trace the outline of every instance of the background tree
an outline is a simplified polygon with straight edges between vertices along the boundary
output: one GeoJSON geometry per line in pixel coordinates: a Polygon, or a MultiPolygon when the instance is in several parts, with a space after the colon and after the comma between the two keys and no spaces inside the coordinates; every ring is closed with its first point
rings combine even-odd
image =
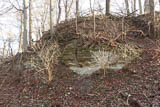
{"type": "MultiPolygon", "coordinates": [[[[114,0],[84,0],[86,4],[80,5],[84,1],[80,0],[41,0],[34,0],[36,1],[30,0],[22,0],[22,1],[18,0],[1,0],[0,7],[0,17],[4,16],[5,13],[7,17],[9,14],[13,14],[9,16],[13,16],[19,12],[21,12],[22,15],[22,20],[20,19],[21,15],[17,16],[18,18],[19,16],[18,20],[12,19],[11,23],[5,22],[7,26],[16,25],[16,27],[14,27],[15,31],[11,31],[16,33],[17,37],[22,39],[17,39],[17,47],[18,47],[18,42],[20,42],[19,45],[19,49],[17,48],[17,51],[21,51],[21,46],[23,49],[28,45],[28,41],[30,45],[31,43],[31,38],[37,40],[42,36],[42,32],[44,31],[48,31],[50,28],[50,18],[52,21],[51,20],[52,24],[51,30],[53,26],[54,28],[54,24],[55,20],[58,23],[63,20],[75,17],[75,12],[79,14],[79,9],[82,8],[82,15],[88,14],[87,8],[88,10],[89,8],[89,1],[90,1],[91,6],[90,6],[93,14],[91,15],[94,15],[94,10],[96,15],[97,13],[98,15],[98,11],[96,11],[98,6],[98,1],[101,5],[103,7],[98,9],[101,9],[103,13],[107,14],[111,13],[110,10],[110,5],[108,4],[112,3],[115,9],[111,12],[116,12],[120,10],[122,14],[124,11],[124,9],[120,3],[119,1],[116,5],[116,1],[114,0]],[[57,9],[57,14],[55,11],[55,1],[57,1],[56,4],[58,8],[57,9]],[[96,1],[94,5],[96,6],[93,10],[93,2],[96,1]],[[23,1],[24,1],[26,1],[25,8],[24,7],[23,1]],[[74,7],[73,9],[72,6],[73,2],[74,4],[75,2],[74,7]],[[22,26],[19,22],[23,23],[23,25],[22,26]],[[50,1],[52,6],[50,7],[50,1]],[[33,9],[32,7],[32,3],[34,7],[33,9]],[[50,12],[52,12],[52,15],[50,15],[50,12]],[[29,2],[29,7],[28,5],[26,6],[29,2]],[[29,22],[27,19],[28,16],[29,22]],[[104,8],[105,10],[104,12],[103,10],[104,8]],[[28,11],[29,9],[29,12],[25,12],[28,11]],[[56,16],[57,18],[54,17],[56,16]],[[26,25],[29,24],[28,26],[26,25]]],[[[135,2],[136,0],[123,0],[125,3],[127,14],[132,11],[129,9],[131,2],[132,1],[134,4],[134,7],[133,12],[136,8],[134,1],[135,2]]],[[[140,0],[139,0],[137,6],[139,3],[140,14],[142,14],[143,10],[142,12],[143,7],[142,5],[144,0],[140,0]]],[[[1,28],[4,33],[6,29],[7,30],[3,25],[3,21],[1,21],[0,24],[0,30],[1,28]]],[[[145,0],[146,3],[146,1],[150,1],[149,0],[145,0]]],[[[150,13],[154,13],[153,11],[150,13]]],[[[4,20],[8,20],[8,17],[7,19],[4,20]]],[[[155,9],[150,9],[153,10],[155,9]]]]}
{"type": "Polygon", "coordinates": [[[136,0],[132,1],[134,2],[134,9],[133,10],[135,16],[136,14],[136,0]]]}
{"type": "Polygon", "coordinates": [[[58,13],[57,24],[59,23],[61,15],[61,0],[58,0],[58,13]]]}
{"type": "Polygon", "coordinates": [[[145,0],[144,5],[144,14],[146,14],[150,13],[150,7],[149,0],[145,0]]]}
{"type": "Polygon", "coordinates": [[[149,26],[149,34],[151,38],[154,38],[155,34],[154,36],[154,0],[145,0],[144,5],[144,13],[146,14],[150,14],[150,18],[149,16],[150,19],[149,26]]]}
{"type": "Polygon", "coordinates": [[[29,0],[29,45],[32,45],[32,0],[29,0]]]}
{"type": "Polygon", "coordinates": [[[127,16],[129,13],[130,15],[129,4],[128,0],[125,0],[125,4],[127,12],[127,16]]]}
{"type": "Polygon", "coordinates": [[[80,14],[79,13],[79,0],[76,0],[76,15],[78,18],[80,14]]]}
{"type": "Polygon", "coordinates": [[[3,49],[2,54],[4,58],[6,54],[5,55],[6,49],[6,41],[4,41],[3,44],[3,49]]]}
{"type": "Polygon", "coordinates": [[[150,13],[153,17],[154,16],[154,12],[155,8],[154,4],[154,0],[149,0],[150,13]]]}
{"type": "Polygon", "coordinates": [[[149,13],[151,17],[150,21],[151,19],[150,30],[150,36],[152,36],[152,38],[155,38],[156,35],[155,34],[154,19],[154,12],[155,8],[154,4],[154,0],[149,0],[149,5],[150,11],[149,12],[151,13],[149,13]]]}
{"type": "Polygon", "coordinates": [[[9,37],[8,39],[7,37],[8,46],[7,55],[9,56],[13,56],[13,50],[11,46],[12,42],[13,42],[13,38],[9,37]]]}
{"type": "Polygon", "coordinates": [[[11,4],[7,5],[9,4],[7,4],[3,1],[1,1],[0,4],[0,16],[1,16],[8,13],[9,12],[13,10],[14,6],[11,4]]]}
{"type": "Polygon", "coordinates": [[[63,0],[64,7],[65,13],[65,20],[69,20],[68,19],[71,9],[73,2],[73,0],[63,0]]]}
{"type": "MultiPolygon", "coordinates": [[[[18,16],[16,17],[19,17],[20,15],[20,21],[19,34],[19,43],[18,52],[22,51],[22,42],[23,28],[23,17],[22,12],[19,12],[18,16]]],[[[19,18],[17,18],[17,19],[18,19],[19,18]]]]}
{"type": "Polygon", "coordinates": [[[51,26],[53,26],[52,22],[53,24],[52,17],[52,0],[50,0],[50,32],[52,35],[53,31],[53,27],[51,26]]]}
{"type": "Polygon", "coordinates": [[[34,23],[36,39],[37,40],[42,36],[41,32],[43,32],[50,28],[50,21],[49,24],[47,24],[48,20],[50,20],[50,15],[49,17],[50,11],[49,13],[50,8],[49,10],[50,6],[50,2],[51,1],[47,0],[42,3],[44,4],[41,4],[35,8],[38,8],[34,10],[34,19],[35,19],[34,23]],[[39,8],[40,5],[41,8],[39,8]]]}
{"type": "Polygon", "coordinates": [[[23,36],[23,51],[27,49],[28,44],[27,35],[27,13],[26,0],[23,0],[23,12],[24,16],[23,14],[24,24],[23,22],[24,26],[22,27],[24,27],[23,36]]]}
{"type": "Polygon", "coordinates": [[[159,9],[160,7],[160,0],[159,1],[159,9]]]}
{"type": "Polygon", "coordinates": [[[139,1],[139,5],[140,15],[142,15],[142,5],[141,0],[137,0],[139,1]]]}
{"type": "Polygon", "coordinates": [[[110,0],[106,0],[106,13],[104,14],[109,15],[110,11],[110,0]]]}

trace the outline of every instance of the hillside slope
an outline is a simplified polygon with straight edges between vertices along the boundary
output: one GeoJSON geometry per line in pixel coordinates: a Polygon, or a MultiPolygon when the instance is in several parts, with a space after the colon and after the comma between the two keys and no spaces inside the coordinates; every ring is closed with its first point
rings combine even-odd
{"type": "Polygon", "coordinates": [[[85,106],[90,107],[109,107],[113,106],[142,107],[160,107],[160,59],[160,48],[158,44],[154,41],[148,38],[146,30],[147,24],[143,22],[143,25],[139,26],[134,26],[131,22],[134,20],[140,20],[138,19],[127,19],[125,24],[129,27],[123,31],[121,27],[121,18],[112,16],[111,18],[107,19],[105,26],[104,23],[105,20],[98,17],[96,20],[96,24],[97,26],[94,33],[93,18],[87,17],[81,18],[78,22],[78,31],[75,30],[76,26],[74,18],[70,21],[59,24],[56,29],[55,35],[51,35],[47,31],[44,35],[33,47],[29,47],[26,52],[20,53],[6,61],[0,65],[0,106],[3,107],[9,106],[10,107],[36,107],[34,106],[43,107],[66,107],[70,106],[77,107],[85,106]],[[88,49],[94,44],[100,47],[107,46],[112,49],[113,49],[121,44],[134,44],[136,47],[141,49],[142,51],[141,55],[133,60],[122,69],[115,72],[113,71],[108,71],[104,77],[103,72],[96,72],[89,76],[81,76],[75,73],[63,62],[57,62],[54,67],[53,73],[54,77],[51,82],[47,82],[42,79],[46,76],[46,74],[42,74],[37,71],[29,62],[33,57],[38,59],[37,54],[42,48],[47,47],[52,44],[54,40],[58,41],[62,53],[64,48],[64,47],[74,42],[74,40],[81,40],[80,45],[88,49]],[[127,36],[124,40],[120,37],[127,36]]]}

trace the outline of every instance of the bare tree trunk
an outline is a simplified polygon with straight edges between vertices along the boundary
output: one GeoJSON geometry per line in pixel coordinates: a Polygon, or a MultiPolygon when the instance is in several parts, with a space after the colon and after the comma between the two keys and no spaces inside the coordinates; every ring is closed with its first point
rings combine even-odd
{"type": "Polygon", "coordinates": [[[12,42],[11,38],[8,38],[8,56],[13,56],[13,50],[12,52],[11,42],[12,42]]]}
{"type": "Polygon", "coordinates": [[[139,0],[139,3],[140,15],[142,15],[142,5],[141,0],[139,0]]]}
{"type": "Polygon", "coordinates": [[[91,0],[89,1],[90,3],[90,7],[91,15],[94,16],[94,9],[92,7],[92,1],[91,0]]]}
{"type": "Polygon", "coordinates": [[[110,11],[110,0],[106,0],[106,15],[109,15],[110,11]]]}
{"type": "Polygon", "coordinates": [[[58,3],[58,13],[57,24],[59,23],[61,15],[61,0],[59,0],[58,3]]]}
{"type": "Polygon", "coordinates": [[[23,18],[21,13],[21,17],[20,22],[21,22],[20,26],[20,30],[19,41],[19,46],[18,51],[19,53],[22,49],[22,40],[23,30],[22,32],[23,26],[23,18]]]}
{"type": "Polygon", "coordinates": [[[3,46],[4,44],[3,49],[3,53],[2,51],[3,57],[5,57],[6,45],[6,41],[2,42],[4,43],[3,46]]]}
{"type": "Polygon", "coordinates": [[[66,0],[65,3],[65,20],[68,20],[68,11],[67,13],[68,5],[68,0],[66,0]]]}
{"type": "Polygon", "coordinates": [[[32,43],[32,0],[29,0],[29,44],[31,47],[32,43]]]}
{"type": "MultiPolygon", "coordinates": [[[[95,37],[96,25],[95,14],[95,10],[93,13],[94,13],[94,35],[95,37]]],[[[94,11],[95,9],[95,0],[94,0],[93,9],[94,11]]]]}
{"type": "Polygon", "coordinates": [[[65,12],[65,20],[68,20],[69,14],[71,9],[72,3],[73,5],[73,0],[71,0],[71,3],[69,5],[68,0],[66,0],[64,4],[65,12]]]}
{"type": "Polygon", "coordinates": [[[52,36],[53,32],[53,28],[52,25],[53,27],[52,22],[53,24],[52,17],[52,0],[50,0],[50,32],[52,36]]]}
{"type": "MultiPolygon", "coordinates": [[[[79,0],[76,0],[76,33],[78,33],[78,24],[79,12],[79,0]]],[[[76,59],[77,59],[77,58],[76,57],[76,59]]]]}
{"type": "Polygon", "coordinates": [[[159,9],[160,7],[160,0],[159,1],[159,9]]]}
{"type": "Polygon", "coordinates": [[[78,18],[80,16],[79,11],[79,0],[76,0],[76,17],[78,18]]]}
{"type": "Polygon", "coordinates": [[[149,0],[145,0],[144,5],[144,14],[146,14],[150,13],[150,7],[149,0]]]}
{"type": "Polygon", "coordinates": [[[134,14],[136,17],[136,0],[134,0],[134,14]]]}
{"type": "Polygon", "coordinates": [[[25,51],[26,50],[28,45],[27,34],[27,13],[26,4],[26,0],[23,0],[23,5],[24,19],[24,25],[23,38],[23,51],[25,51]]]}
{"type": "MultiPolygon", "coordinates": [[[[45,6],[46,4],[45,2],[44,7],[45,8],[42,15],[41,16],[42,19],[41,24],[41,31],[44,32],[45,30],[45,23],[47,19],[48,14],[48,12],[49,14],[48,9],[51,7],[47,5],[47,7],[45,6]]],[[[40,29],[39,27],[38,29],[40,29]]],[[[37,21],[38,23],[38,20],[37,21]]]]}
{"type": "Polygon", "coordinates": [[[127,15],[131,14],[130,13],[128,0],[125,0],[126,9],[127,11],[127,15]]]}
{"type": "Polygon", "coordinates": [[[155,38],[155,34],[154,23],[154,8],[155,10],[154,4],[154,0],[149,0],[150,13],[151,19],[150,32],[150,36],[152,36],[152,38],[155,38]]]}
{"type": "Polygon", "coordinates": [[[155,33],[154,28],[154,0],[145,0],[144,7],[145,7],[144,10],[145,15],[146,14],[150,14],[150,18],[149,16],[150,19],[149,28],[149,34],[151,38],[155,38],[155,34],[153,33],[155,33]]]}
{"type": "Polygon", "coordinates": [[[41,35],[41,31],[39,26],[38,31],[37,35],[38,33],[37,37],[38,39],[37,40],[41,38],[43,35],[41,35]]]}
{"type": "Polygon", "coordinates": [[[154,0],[149,0],[150,8],[150,14],[154,16],[154,0]]]}

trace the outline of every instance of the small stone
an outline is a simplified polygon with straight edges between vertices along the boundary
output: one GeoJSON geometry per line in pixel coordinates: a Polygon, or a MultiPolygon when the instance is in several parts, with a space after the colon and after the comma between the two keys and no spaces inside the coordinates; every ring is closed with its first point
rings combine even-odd
{"type": "Polygon", "coordinates": [[[70,87],[68,88],[71,90],[74,88],[70,87]]]}

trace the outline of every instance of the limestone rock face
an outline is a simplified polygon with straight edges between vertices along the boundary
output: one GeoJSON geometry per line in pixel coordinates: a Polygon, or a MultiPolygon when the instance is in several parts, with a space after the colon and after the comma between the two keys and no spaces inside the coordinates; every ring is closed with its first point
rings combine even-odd
{"type": "Polygon", "coordinates": [[[122,45],[116,48],[112,49],[106,46],[103,46],[106,48],[102,48],[98,46],[94,46],[91,48],[76,47],[76,46],[71,43],[68,47],[66,47],[64,51],[62,57],[63,55],[62,62],[63,62],[68,66],[75,72],[81,75],[90,75],[95,72],[100,70],[101,69],[111,70],[116,71],[121,69],[132,60],[140,55],[140,50],[135,47],[137,46],[131,45],[122,45]],[[75,50],[77,50],[76,54],[75,55],[75,50]]]}

